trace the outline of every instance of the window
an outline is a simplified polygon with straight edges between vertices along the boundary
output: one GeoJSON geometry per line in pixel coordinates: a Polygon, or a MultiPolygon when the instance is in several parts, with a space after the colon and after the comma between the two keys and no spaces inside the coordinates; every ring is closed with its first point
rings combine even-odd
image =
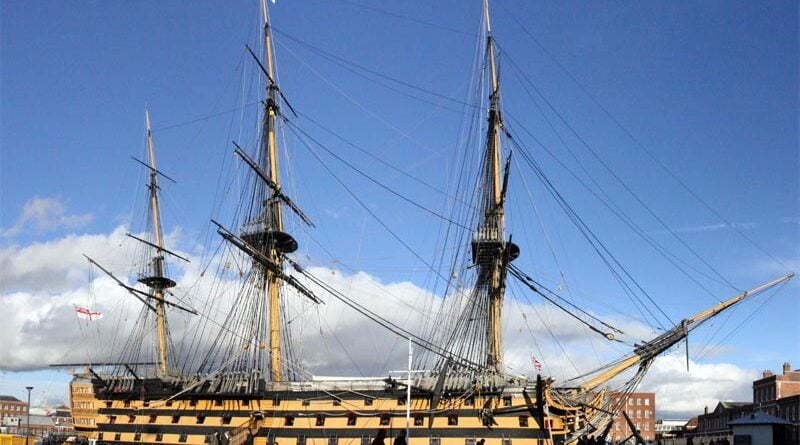
{"type": "Polygon", "coordinates": [[[172,421],[170,422],[174,424],[179,423],[181,415],[173,415],[171,420],[172,421]]]}
{"type": "Polygon", "coordinates": [[[325,422],[325,418],[324,415],[318,414],[316,416],[316,420],[315,425],[318,426],[324,426],[325,422]]]}
{"type": "Polygon", "coordinates": [[[366,398],[364,402],[365,406],[369,406],[373,405],[373,399],[369,398],[366,398]]]}
{"type": "Polygon", "coordinates": [[[196,416],[196,423],[199,424],[203,424],[205,420],[206,416],[205,414],[200,414],[196,416]]]}
{"type": "Polygon", "coordinates": [[[310,405],[310,401],[308,400],[303,400],[302,402],[302,406],[308,406],[310,405]]]}
{"type": "Polygon", "coordinates": [[[285,419],[285,426],[293,426],[295,418],[292,416],[286,416],[285,419]]]}
{"type": "Polygon", "coordinates": [[[281,400],[280,396],[276,395],[275,395],[272,400],[272,406],[280,406],[281,402],[281,400]]]}
{"type": "Polygon", "coordinates": [[[189,405],[192,407],[195,407],[197,404],[197,400],[192,399],[192,400],[189,401],[189,405]]]}
{"type": "Polygon", "coordinates": [[[125,400],[124,403],[124,407],[130,407],[131,405],[131,401],[129,400],[125,400]]]}
{"type": "Polygon", "coordinates": [[[159,442],[163,440],[163,433],[160,432],[156,434],[155,440],[158,442],[159,442]]]}
{"type": "Polygon", "coordinates": [[[641,416],[641,410],[636,410],[636,418],[640,418],[641,416]]]}
{"type": "Polygon", "coordinates": [[[165,404],[166,407],[171,407],[173,405],[173,401],[171,400],[167,400],[165,404]]]}
{"type": "Polygon", "coordinates": [[[221,422],[223,425],[227,425],[231,423],[232,417],[232,415],[230,414],[224,414],[222,417],[221,422]]]}
{"type": "Polygon", "coordinates": [[[185,433],[181,433],[179,437],[179,442],[184,443],[187,441],[187,434],[185,433]]]}
{"type": "Polygon", "coordinates": [[[448,414],[448,425],[451,426],[457,426],[458,424],[458,414],[456,413],[452,413],[448,414]]]}
{"type": "Polygon", "coordinates": [[[136,421],[136,415],[129,415],[128,418],[128,422],[131,423],[135,423],[136,421]]]}
{"type": "Polygon", "coordinates": [[[644,412],[646,420],[648,418],[649,418],[650,411],[649,410],[645,410],[644,412]]]}
{"type": "Polygon", "coordinates": [[[390,424],[391,419],[390,415],[386,413],[382,413],[380,416],[379,424],[383,426],[386,426],[390,424]]]}
{"type": "Polygon", "coordinates": [[[464,405],[467,406],[474,406],[475,404],[475,398],[472,396],[468,397],[464,400],[464,405]]]}
{"type": "Polygon", "coordinates": [[[120,441],[121,439],[121,433],[115,433],[114,438],[115,441],[120,441]]]}
{"type": "Polygon", "coordinates": [[[645,399],[644,402],[645,406],[649,406],[649,399],[645,399]]]}
{"type": "Polygon", "coordinates": [[[115,424],[116,422],[117,416],[112,415],[108,417],[108,423],[111,424],[115,424]]]}
{"type": "MultiPolygon", "coordinates": [[[[361,445],[371,445],[371,439],[370,437],[366,435],[362,435],[361,438],[361,445]]],[[[299,443],[298,445],[300,445],[299,443]]]]}
{"type": "Polygon", "coordinates": [[[415,415],[414,418],[414,426],[423,426],[424,424],[424,417],[420,415],[415,415]]]}
{"type": "Polygon", "coordinates": [[[503,437],[502,441],[502,445],[512,445],[512,441],[511,438],[505,437],[503,437]]]}
{"type": "Polygon", "coordinates": [[[144,402],[143,400],[142,406],[145,407],[149,407],[149,401],[145,400],[144,402]]]}
{"type": "Polygon", "coordinates": [[[334,398],[332,402],[334,406],[340,406],[341,404],[341,399],[335,398],[334,398]]]}
{"type": "Polygon", "coordinates": [[[249,406],[250,404],[250,400],[248,399],[244,399],[246,400],[242,400],[242,405],[245,406],[249,406]]]}
{"type": "Polygon", "coordinates": [[[620,424],[616,424],[615,427],[616,431],[620,431],[621,429],[620,424]]]}
{"type": "Polygon", "coordinates": [[[136,432],[134,435],[134,441],[140,441],[141,439],[141,434],[140,432],[136,432]]]}
{"type": "Polygon", "coordinates": [[[644,429],[645,431],[649,431],[649,424],[647,423],[644,424],[644,429]]]}
{"type": "Polygon", "coordinates": [[[512,405],[512,397],[510,396],[504,396],[503,399],[503,406],[507,407],[512,405]]]}
{"type": "Polygon", "coordinates": [[[150,415],[149,418],[148,423],[155,423],[157,419],[157,416],[155,415],[150,415]]]}
{"type": "Polygon", "coordinates": [[[636,398],[636,404],[637,406],[641,405],[641,400],[640,398],[636,398]]]}
{"type": "Polygon", "coordinates": [[[634,401],[633,399],[628,399],[628,403],[629,405],[633,405],[634,401]]]}
{"type": "Polygon", "coordinates": [[[397,404],[401,406],[404,406],[406,403],[406,397],[399,397],[397,400],[397,404]]]}
{"type": "Polygon", "coordinates": [[[328,438],[328,445],[338,445],[338,436],[334,435],[333,435],[328,438]]]}
{"type": "Polygon", "coordinates": [[[222,399],[218,399],[214,401],[214,405],[217,406],[222,406],[223,404],[223,403],[222,399]]]}
{"type": "Polygon", "coordinates": [[[357,417],[354,413],[348,413],[347,416],[347,425],[350,426],[355,426],[357,417]]]}
{"type": "Polygon", "coordinates": [[[306,445],[306,436],[304,435],[298,435],[296,445],[306,445]]]}
{"type": "Polygon", "coordinates": [[[98,438],[96,439],[100,440],[103,440],[104,433],[103,432],[99,432],[98,434],[98,438]]]}
{"type": "Polygon", "coordinates": [[[519,426],[522,427],[528,427],[528,416],[519,416],[519,426]]]}
{"type": "Polygon", "coordinates": [[[475,437],[469,437],[465,438],[465,445],[475,445],[476,443],[475,437]]]}
{"type": "Polygon", "coordinates": [[[107,401],[105,402],[106,408],[112,408],[113,402],[111,401],[107,401]]]}
{"type": "Polygon", "coordinates": [[[430,445],[441,445],[441,441],[440,437],[436,436],[437,437],[431,436],[429,442],[430,445]]]}

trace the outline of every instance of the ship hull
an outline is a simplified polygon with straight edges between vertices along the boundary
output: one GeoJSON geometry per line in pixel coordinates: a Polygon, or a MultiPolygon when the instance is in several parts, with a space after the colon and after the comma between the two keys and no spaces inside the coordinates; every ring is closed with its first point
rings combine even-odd
{"type": "Polygon", "coordinates": [[[429,392],[412,390],[410,410],[406,405],[406,388],[379,380],[366,381],[338,381],[269,385],[262,390],[248,393],[209,392],[207,385],[186,386],[176,382],[157,379],[115,381],[112,387],[107,380],[77,376],[70,385],[75,430],[98,443],[121,444],[238,444],[251,443],[265,445],[370,445],[380,430],[386,431],[385,445],[392,445],[394,438],[409,428],[408,445],[472,445],[483,439],[486,445],[537,445],[551,438],[556,443],[563,442],[564,426],[557,416],[544,418],[547,428],[543,428],[524,387],[512,387],[489,392],[449,393],[437,398],[435,409],[431,409],[434,398],[429,392]]]}

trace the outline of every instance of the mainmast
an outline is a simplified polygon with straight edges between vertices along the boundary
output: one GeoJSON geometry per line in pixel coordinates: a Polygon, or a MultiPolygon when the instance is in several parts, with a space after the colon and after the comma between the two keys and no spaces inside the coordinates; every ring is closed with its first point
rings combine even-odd
{"type": "Polygon", "coordinates": [[[503,357],[501,341],[501,311],[505,288],[505,280],[508,263],[519,255],[519,248],[505,239],[504,201],[508,175],[508,161],[506,162],[505,175],[501,171],[501,149],[500,136],[503,124],[499,107],[500,87],[495,57],[495,50],[491,30],[488,0],[484,0],[484,11],[487,35],[487,51],[491,88],[483,176],[482,220],[474,236],[472,244],[473,259],[478,268],[478,277],[477,286],[486,289],[488,297],[487,350],[487,363],[493,372],[503,373],[503,357]]]}
{"type": "Polygon", "coordinates": [[[143,277],[138,280],[149,287],[152,291],[155,302],[156,321],[158,349],[158,365],[159,375],[163,377],[169,375],[167,326],[164,294],[166,289],[174,287],[176,283],[172,280],[164,276],[164,252],[158,196],[157,172],[152,133],[150,125],[149,110],[145,110],[147,140],[150,172],[150,182],[148,186],[150,198],[150,211],[152,218],[156,252],[152,260],[152,275],[143,277]]]}
{"type": "MultiPolygon", "coordinates": [[[[275,83],[274,64],[271,35],[266,0],[261,0],[264,28],[264,41],[267,64],[268,83],[263,135],[262,136],[262,151],[267,157],[264,164],[268,164],[269,177],[279,191],[280,188],[276,130],[277,104],[276,97],[277,87],[275,83]]],[[[271,380],[277,382],[282,380],[282,364],[280,307],[279,303],[280,277],[272,271],[266,270],[266,276],[268,299],[270,343],[270,358],[271,380]]],[[[283,222],[280,202],[276,199],[270,199],[265,202],[265,212],[267,228],[275,233],[283,233],[283,222]]],[[[281,253],[277,248],[274,242],[270,244],[268,252],[268,257],[278,268],[282,268],[283,261],[281,253]]]]}

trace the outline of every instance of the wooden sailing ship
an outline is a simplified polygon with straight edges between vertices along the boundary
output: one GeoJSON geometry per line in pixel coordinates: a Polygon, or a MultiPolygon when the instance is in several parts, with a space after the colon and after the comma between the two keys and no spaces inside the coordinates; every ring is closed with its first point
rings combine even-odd
{"type": "MultiPolygon", "coordinates": [[[[165,263],[168,257],[184,259],[165,247],[160,220],[158,179],[164,175],[157,169],[149,118],[146,123],[152,240],[131,235],[150,251],[148,267],[138,278],[145,291],[113,278],[144,305],[143,317],[153,320],[156,362],[137,362],[133,352],[120,362],[88,365],[71,382],[71,402],[75,429],[98,443],[313,445],[369,445],[383,429],[390,439],[406,430],[409,445],[474,445],[481,438],[489,445],[575,444],[581,435],[607,435],[612,418],[622,413],[621,397],[611,398],[607,384],[625,373],[631,374],[613,390],[631,393],[655,358],[686,338],[690,331],[742,301],[791,278],[790,274],[738,295],[686,319],[650,341],[638,344],[629,355],[585,376],[573,386],[557,386],[545,375],[531,379],[506,373],[501,336],[502,312],[507,278],[512,275],[535,292],[541,292],[534,280],[512,264],[522,251],[506,234],[505,214],[510,158],[504,158],[501,143],[505,130],[500,105],[500,85],[487,0],[484,4],[486,75],[488,98],[477,224],[470,228],[469,255],[475,283],[460,295],[464,302],[451,327],[431,338],[406,330],[351,300],[308,271],[290,257],[299,245],[284,227],[285,212],[305,225],[312,223],[284,191],[279,173],[278,129],[284,110],[291,110],[276,83],[273,45],[266,4],[263,0],[264,64],[254,55],[267,84],[260,135],[254,155],[237,146],[235,151],[248,171],[247,201],[240,211],[236,230],[214,221],[215,229],[230,249],[247,259],[248,269],[225,321],[238,320],[239,331],[223,326],[206,357],[195,364],[197,372],[187,373],[178,368],[169,340],[167,308],[194,314],[201,312],[170,300],[169,295],[176,282],[166,276],[165,263]],[[297,367],[281,306],[285,298],[305,298],[317,304],[326,297],[339,299],[407,340],[434,360],[430,370],[412,373],[410,362],[407,378],[304,379],[297,367]]],[[[588,325],[613,341],[615,333],[608,325],[588,325]]]]}

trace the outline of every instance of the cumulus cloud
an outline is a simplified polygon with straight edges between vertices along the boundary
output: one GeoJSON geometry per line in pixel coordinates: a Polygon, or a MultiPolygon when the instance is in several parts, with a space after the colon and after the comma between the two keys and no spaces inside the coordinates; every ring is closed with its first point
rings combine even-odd
{"type": "Polygon", "coordinates": [[[24,204],[22,212],[14,226],[1,232],[3,237],[10,238],[18,235],[28,229],[32,229],[42,232],[52,231],[58,229],[73,229],[83,227],[90,223],[93,219],[92,213],[82,214],[68,214],[66,206],[59,198],[47,197],[34,197],[24,204]]]}
{"type": "MultiPolygon", "coordinates": [[[[0,337],[8,340],[0,352],[0,369],[10,371],[41,369],[53,363],[117,361],[125,342],[144,312],[143,305],[101,272],[91,275],[82,253],[89,254],[125,282],[135,283],[136,275],[130,271],[137,243],[125,236],[126,228],[120,226],[107,235],[68,235],[52,241],[23,247],[0,248],[0,294],[5,310],[0,313],[0,337]],[[76,318],[74,305],[87,307],[105,314],[100,321],[87,321],[76,318]]],[[[289,292],[286,296],[286,312],[300,367],[316,375],[380,376],[405,367],[407,341],[379,326],[321,290],[317,293],[326,301],[320,306],[289,292]]],[[[504,310],[505,361],[512,373],[532,375],[530,360],[532,353],[544,365],[544,373],[562,381],[630,352],[630,346],[609,341],[577,324],[570,316],[549,305],[518,301],[510,292],[504,310]]],[[[211,264],[184,252],[178,252],[192,259],[190,264],[173,265],[172,278],[178,282],[171,298],[199,310],[204,316],[194,317],[172,310],[169,315],[176,355],[180,362],[194,356],[193,367],[204,355],[193,355],[192,350],[208,351],[240,288],[239,271],[246,268],[246,261],[238,263],[234,257],[211,264]],[[224,273],[215,275],[215,267],[224,273]]],[[[748,400],[745,390],[755,373],[729,365],[693,364],[691,373],[686,373],[680,356],[667,356],[656,361],[642,388],[656,391],[659,409],[671,413],[696,413],[705,404],[713,405],[714,401],[733,397],[748,400]],[[686,401],[676,394],[687,394],[687,387],[698,397],[686,401]]],[[[417,333],[441,320],[435,313],[443,298],[409,282],[385,283],[366,273],[346,273],[332,268],[309,266],[310,273],[395,324],[417,333]]],[[[652,329],[634,321],[606,316],[607,321],[626,332],[628,340],[652,337],[652,329]]],[[[143,335],[142,351],[152,351],[139,359],[153,357],[153,335],[143,335]]],[[[180,230],[169,234],[170,246],[181,246],[180,230]]]]}
{"type": "Polygon", "coordinates": [[[689,365],[690,372],[686,371],[685,357],[680,351],[657,358],[641,385],[641,390],[655,392],[659,418],[689,418],[702,412],[706,405],[711,411],[721,401],[752,402],[752,381],[759,377],[758,371],[739,367],[731,364],[721,363],[700,363],[690,360],[689,365]]]}

